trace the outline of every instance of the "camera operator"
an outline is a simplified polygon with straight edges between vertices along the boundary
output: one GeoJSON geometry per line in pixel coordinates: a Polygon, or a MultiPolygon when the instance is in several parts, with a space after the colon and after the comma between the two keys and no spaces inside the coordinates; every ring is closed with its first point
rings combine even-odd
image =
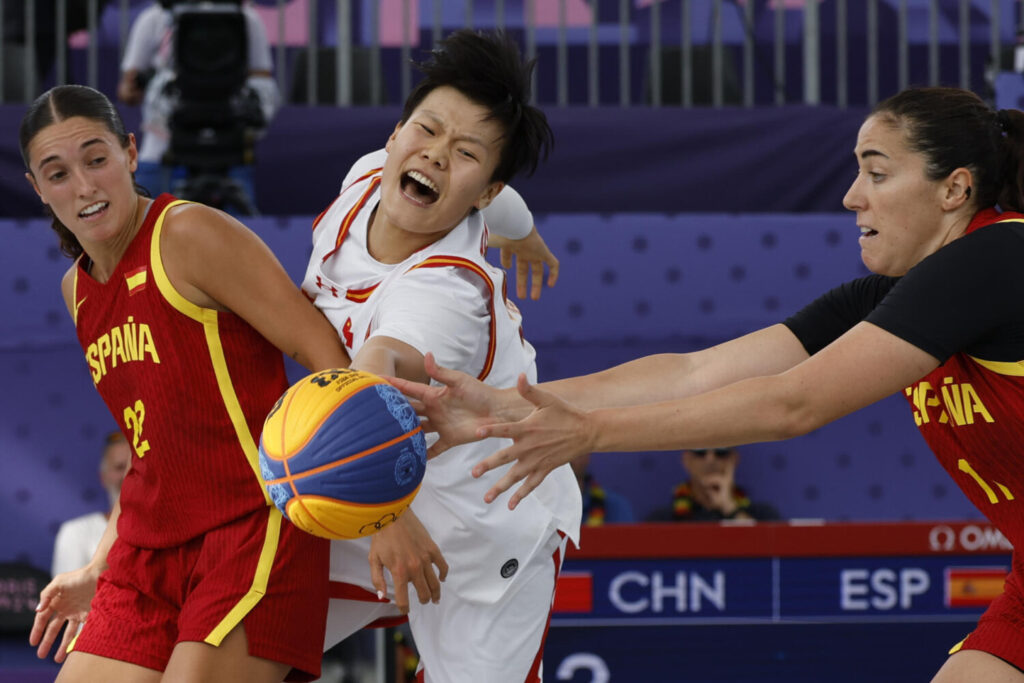
{"type": "MultiPolygon", "coordinates": [[[[175,13],[207,5],[196,0],[160,0],[143,10],[132,24],[121,65],[122,73],[117,92],[118,98],[127,104],[142,104],[141,140],[139,147],[139,165],[135,180],[154,195],[173,190],[172,182],[184,179],[187,171],[182,167],[173,167],[163,162],[171,141],[171,119],[179,102],[173,84],[177,73],[174,52],[176,19],[175,13]]],[[[272,73],[272,56],[265,28],[257,13],[242,0],[218,0],[219,5],[238,5],[245,18],[248,50],[248,74],[245,86],[259,102],[265,129],[280,105],[280,94],[272,73]]],[[[231,167],[229,173],[249,198],[253,196],[251,166],[231,167]]]]}

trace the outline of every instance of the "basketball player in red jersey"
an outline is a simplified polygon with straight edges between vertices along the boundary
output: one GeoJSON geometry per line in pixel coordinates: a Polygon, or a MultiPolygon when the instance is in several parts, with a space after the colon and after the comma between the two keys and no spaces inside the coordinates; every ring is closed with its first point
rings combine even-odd
{"type": "Polygon", "coordinates": [[[87,567],[58,576],[43,590],[30,640],[45,658],[65,621],[67,625],[56,659],[65,660],[57,681],[248,681],[311,680],[319,675],[327,603],[328,543],[287,525],[263,492],[258,479],[257,444],[264,417],[287,386],[281,351],[313,370],[347,365],[349,360],[332,326],[303,296],[260,238],[223,212],[163,195],[152,200],[139,194],[132,178],[137,165],[136,142],[105,95],[84,86],[58,86],[36,99],[21,123],[20,143],[29,181],[51,213],[63,252],[75,259],[61,286],[95,384],[133,448],[134,458],[99,549],[87,567]]]}
{"type": "Polygon", "coordinates": [[[803,434],[898,391],[907,397],[916,423],[947,472],[1016,549],[1003,594],[992,602],[974,631],[954,647],[932,683],[1021,683],[1024,677],[1024,453],[1024,212],[1024,113],[1014,110],[993,111],[971,92],[952,88],[909,89],[879,104],[862,125],[854,151],[860,169],[843,203],[857,214],[862,261],[874,274],[838,287],[782,323],[697,353],[650,356],[595,374],[533,388],[521,379],[517,391],[498,392],[427,361],[431,376],[449,385],[441,388],[395,380],[405,392],[426,402],[424,410],[443,438],[432,455],[453,444],[488,436],[513,437],[515,445],[478,463],[474,474],[517,460],[505,477],[486,494],[489,500],[525,478],[508,503],[512,508],[558,465],[590,451],[632,451],[712,447],[781,439],[803,434]]]}

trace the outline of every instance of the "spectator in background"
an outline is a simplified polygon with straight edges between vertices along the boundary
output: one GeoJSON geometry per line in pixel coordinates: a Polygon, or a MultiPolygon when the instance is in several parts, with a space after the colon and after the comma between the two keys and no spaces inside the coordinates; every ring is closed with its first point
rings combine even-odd
{"type": "Polygon", "coordinates": [[[586,454],[575,459],[570,463],[579,485],[582,496],[583,509],[582,518],[583,524],[587,526],[599,526],[605,523],[628,523],[636,520],[630,502],[622,495],[602,487],[588,471],[590,455],[586,454]]]}
{"type": "Polygon", "coordinates": [[[114,431],[107,435],[99,467],[99,479],[108,497],[108,505],[103,512],[96,511],[68,520],[61,524],[56,536],[51,571],[51,576],[77,569],[86,565],[93,556],[106,528],[111,510],[118,500],[122,481],[130,466],[131,458],[131,448],[121,431],[114,431]]]}
{"type": "Polygon", "coordinates": [[[672,506],[653,513],[649,519],[653,521],[715,521],[745,519],[765,521],[779,519],[779,513],[771,504],[753,502],[743,489],[735,484],[735,474],[739,459],[739,451],[734,447],[708,449],[690,449],[682,451],[682,464],[689,478],[674,489],[672,506]]]}
{"type": "MultiPolygon", "coordinates": [[[[132,24],[123,55],[117,95],[119,100],[130,105],[142,104],[142,133],[136,182],[155,196],[160,193],[173,191],[170,181],[184,176],[183,170],[175,170],[161,163],[170,142],[169,122],[175,103],[168,87],[175,78],[175,62],[173,52],[175,16],[172,7],[189,5],[186,0],[160,0],[143,10],[132,24]]],[[[249,73],[246,85],[258,99],[265,123],[269,124],[280,105],[280,94],[272,73],[273,67],[271,50],[265,27],[256,12],[245,3],[241,3],[247,26],[249,73]]],[[[253,196],[251,167],[237,167],[230,173],[242,186],[249,198],[253,196]]]]}

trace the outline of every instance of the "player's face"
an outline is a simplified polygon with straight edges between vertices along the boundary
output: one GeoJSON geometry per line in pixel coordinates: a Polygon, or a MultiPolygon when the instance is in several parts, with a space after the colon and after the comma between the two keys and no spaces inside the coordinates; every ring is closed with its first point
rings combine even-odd
{"type": "Polygon", "coordinates": [[[925,176],[926,162],[924,156],[908,148],[903,131],[888,121],[872,116],[860,127],[855,152],[859,168],[857,176],[844,198],[844,206],[857,213],[857,224],[861,232],[860,243],[862,260],[870,271],[884,275],[900,276],[948,241],[949,235],[944,227],[942,201],[945,191],[943,181],[931,181],[925,176]]]}
{"type": "Polygon", "coordinates": [[[386,146],[389,154],[382,173],[381,197],[376,222],[382,217],[391,228],[421,236],[442,234],[454,228],[473,208],[481,209],[487,206],[504,184],[490,180],[500,158],[504,131],[497,122],[487,119],[488,111],[452,87],[441,87],[430,92],[405,123],[396,127],[386,146]]]}
{"type": "Polygon", "coordinates": [[[131,175],[137,167],[137,153],[133,135],[127,148],[123,148],[116,136],[100,122],[82,117],[72,117],[41,129],[27,147],[30,172],[26,176],[41,199],[82,244],[103,242],[115,237],[133,221],[138,201],[131,175]]]}

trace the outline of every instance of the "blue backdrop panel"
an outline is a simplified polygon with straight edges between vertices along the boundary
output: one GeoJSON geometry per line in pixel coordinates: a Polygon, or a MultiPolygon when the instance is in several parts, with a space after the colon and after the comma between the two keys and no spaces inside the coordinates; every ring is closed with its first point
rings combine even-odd
{"type": "MultiPolygon", "coordinates": [[[[517,178],[514,182],[537,212],[842,212],[842,198],[857,169],[852,152],[865,111],[793,106],[761,109],[548,108],[546,112],[557,142],[551,158],[530,178],[517,178]]],[[[256,203],[262,213],[276,215],[316,215],[332,200],[345,173],[359,156],[383,146],[401,116],[399,107],[337,109],[333,107],[283,107],[257,148],[255,171],[256,203]]],[[[14,135],[0,137],[0,200],[5,216],[40,217],[40,202],[24,178],[24,167],[14,135]]],[[[16,131],[25,109],[22,105],[0,105],[0,129],[16,131]]],[[[138,131],[139,109],[125,106],[122,111],[128,130],[138,131]]]]}
{"type": "MultiPolygon", "coordinates": [[[[539,227],[563,264],[560,282],[537,302],[517,301],[524,313],[526,335],[536,346],[542,380],[595,371],[648,353],[685,351],[703,347],[781,320],[828,287],[863,273],[855,240],[858,232],[850,215],[676,215],[631,213],[603,215],[538,214],[539,227]]],[[[23,559],[43,568],[49,567],[53,534],[59,521],[106,505],[96,474],[103,435],[114,425],[93,387],[59,292],[59,281],[70,262],[57,254],[47,221],[0,221],[7,246],[0,254],[0,306],[0,371],[5,380],[0,438],[6,473],[0,485],[0,560],[23,559]]],[[[843,520],[964,518],[978,516],[933,459],[917,433],[904,400],[898,395],[794,441],[744,446],[739,480],[754,497],[774,502],[785,517],[820,517],[843,520]]],[[[629,496],[640,518],[671,501],[671,488],[684,477],[676,453],[596,454],[591,462],[598,481],[629,496]]],[[[311,217],[251,219],[250,225],[271,247],[294,279],[300,279],[309,253],[311,217]]]]}

